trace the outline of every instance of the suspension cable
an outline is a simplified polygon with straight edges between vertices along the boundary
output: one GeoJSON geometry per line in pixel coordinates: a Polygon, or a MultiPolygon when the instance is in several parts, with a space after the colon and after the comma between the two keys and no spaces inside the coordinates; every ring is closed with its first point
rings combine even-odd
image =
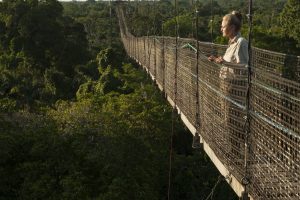
{"type": "Polygon", "coordinates": [[[172,169],[173,150],[173,141],[175,125],[175,116],[177,111],[176,107],[177,101],[177,77],[178,59],[178,13],[177,0],[173,0],[175,1],[175,18],[176,22],[175,27],[176,40],[175,57],[175,61],[174,86],[174,105],[172,113],[172,131],[170,141],[170,147],[169,166],[169,173],[168,192],[168,200],[170,200],[171,188],[172,169]]]}
{"type": "Polygon", "coordinates": [[[200,133],[199,135],[201,123],[200,116],[200,109],[199,96],[200,98],[199,91],[200,87],[199,86],[199,46],[198,27],[198,14],[199,12],[197,8],[196,8],[195,12],[196,16],[196,49],[197,47],[196,56],[197,56],[196,61],[196,116],[195,114],[196,122],[196,131],[193,141],[192,147],[195,148],[200,148],[200,133]]]}
{"type": "Polygon", "coordinates": [[[163,89],[164,93],[166,93],[165,84],[165,40],[164,33],[164,29],[163,24],[164,26],[164,20],[162,23],[162,28],[161,26],[162,30],[162,47],[163,45],[162,50],[162,56],[163,60],[162,61],[163,77],[162,79],[163,83],[163,89]]]}
{"type": "MultiPolygon", "coordinates": [[[[195,20],[192,20],[192,37],[195,38],[195,20]]],[[[196,10],[196,6],[194,2],[194,0],[192,0],[191,9],[192,10],[196,10]]],[[[193,14],[192,15],[193,17],[193,14]]]]}
{"type": "MultiPolygon", "coordinates": [[[[146,63],[146,55],[147,57],[146,50],[146,44],[144,43],[146,43],[145,39],[146,41],[145,36],[143,36],[144,52],[145,52],[144,55],[144,66],[146,63]]],[[[146,66],[145,65],[145,67],[146,67],[146,66]]]]}
{"type": "Polygon", "coordinates": [[[213,10],[213,0],[211,0],[211,20],[210,18],[211,26],[210,34],[211,36],[211,43],[215,42],[213,40],[213,30],[214,22],[214,18],[213,13],[214,15],[213,10]]]}
{"type": "Polygon", "coordinates": [[[207,199],[211,198],[211,200],[217,187],[219,183],[223,180],[224,180],[224,177],[221,175],[219,175],[218,179],[212,189],[210,193],[205,199],[205,200],[209,200],[207,199]]]}
{"type": "Polygon", "coordinates": [[[177,79],[178,63],[178,42],[179,32],[178,15],[178,9],[177,0],[175,0],[175,10],[176,18],[175,16],[176,21],[175,30],[176,34],[176,38],[175,45],[176,45],[175,52],[175,69],[174,86],[174,106],[176,110],[177,98],[177,79]]]}
{"type": "MultiPolygon", "coordinates": [[[[140,60],[139,54],[137,50],[138,48],[139,42],[137,41],[139,41],[137,36],[135,34],[134,37],[135,35],[134,40],[134,52],[136,59],[140,60]]],[[[135,14],[137,9],[136,4],[134,5],[134,9],[133,13],[135,14]]]]}
{"type": "Polygon", "coordinates": [[[156,54],[156,39],[155,35],[153,39],[154,45],[154,79],[158,78],[157,77],[157,68],[156,70],[157,66],[155,65],[157,65],[156,61],[157,63],[156,54]]]}
{"type": "Polygon", "coordinates": [[[110,19],[110,40],[109,43],[111,49],[112,46],[112,5],[111,0],[109,1],[109,5],[110,19]]]}
{"type": "Polygon", "coordinates": [[[251,134],[250,125],[251,118],[250,97],[251,86],[252,64],[252,50],[251,46],[252,34],[252,16],[253,18],[252,0],[249,0],[248,15],[249,30],[248,35],[248,56],[249,58],[247,66],[248,72],[247,82],[246,103],[246,112],[244,128],[245,134],[245,139],[244,160],[244,176],[242,179],[242,183],[244,187],[244,191],[242,195],[242,200],[247,200],[249,199],[248,192],[248,187],[246,187],[250,184],[249,169],[249,157],[248,153],[250,148],[250,132],[251,134]]]}
{"type": "Polygon", "coordinates": [[[153,25],[154,31],[154,35],[153,39],[154,41],[154,78],[156,81],[157,73],[157,60],[156,56],[157,58],[156,52],[157,54],[156,49],[156,39],[157,29],[155,21],[156,23],[156,6],[155,1],[153,1],[154,14],[153,25]]]}
{"type": "MultiPolygon", "coordinates": [[[[150,74],[151,74],[150,71],[151,72],[150,68],[151,68],[150,64],[151,56],[151,46],[153,45],[149,44],[150,42],[149,37],[150,31],[151,31],[149,27],[149,23],[147,23],[147,45],[148,61],[148,67],[147,67],[148,69],[150,74]]],[[[150,4],[148,1],[146,5],[147,9],[147,13],[150,13],[150,4]]],[[[152,26],[151,30],[153,28],[152,26]]],[[[146,65],[147,66],[147,62],[146,65]]]]}
{"type": "Polygon", "coordinates": [[[214,47],[213,43],[214,45],[213,34],[213,23],[214,25],[213,16],[213,0],[211,0],[210,11],[211,11],[210,15],[211,17],[210,21],[211,25],[210,35],[211,39],[210,43],[211,41],[211,50],[210,54],[213,55],[217,54],[214,52],[214,47]]]}
{"type": "Polygon", "coordinates": [[[197,83],[196,88],[197,88],[196,95],[197,100],[196,101],[196,124],[197,128],[200,128],[200,121],[199,117],[200,117],[199,115],[200,111],[199,98],[199,80],[198,82],[199,76],[199,44],[198,27],[199,22],[198,19],[199,19],[198,16],[199,12],[200,11],[196,10],[196,43],[197,51],[196,68],[197,83]]]}

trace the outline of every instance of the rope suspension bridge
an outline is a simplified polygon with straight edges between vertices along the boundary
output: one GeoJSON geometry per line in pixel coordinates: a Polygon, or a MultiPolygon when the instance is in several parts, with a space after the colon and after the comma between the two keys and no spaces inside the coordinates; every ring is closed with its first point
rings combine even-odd
{"type": "Polygon", "coordinates": [[[208,56],[213,54],[223,55],[227,46],[183,38],[158,36],[134,37],[128,30],[123,12],[120,5],[117,10],[121,32],[121,38],[128,55],[144,68],[165,94],[168,100],[180,115],[185,124],[207,153],[220,172],[238,195],[244,199],[275,200],[300,200],[300,84],[299,80],[300,66],[300,57],[293,56],[252,47],[251,66],[251,74],[245,65],[231,64],[218,64],[207,60],[208,56]],[[296,67],[295,72],[298,76],[298,80],[291,80],[285,77],[281,70],[291,64],[291,59],[296,67]],[[225,69],[226,76],[221,75],[225,69]],[[251,83],[251,90],[248,89],[251,83]]]}

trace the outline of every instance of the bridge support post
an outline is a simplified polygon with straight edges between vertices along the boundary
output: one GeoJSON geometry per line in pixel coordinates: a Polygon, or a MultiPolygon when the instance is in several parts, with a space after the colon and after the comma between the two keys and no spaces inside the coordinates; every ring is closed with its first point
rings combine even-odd
{"type": "Polygon", "coordinates": [[[196,149],[203,148],[203,143],[201,143],[201,138],[199,134],[198,133],[197,131],[193,137],[193,139],[192,148],[196,149]]]}
{"type": "Polygon", "coordinates": [[[248,192],[244,192],[246,191],[242,192],[242,194],[240,198],[240,200],[250,200],[250,198],[248,194],[248,192]]]}

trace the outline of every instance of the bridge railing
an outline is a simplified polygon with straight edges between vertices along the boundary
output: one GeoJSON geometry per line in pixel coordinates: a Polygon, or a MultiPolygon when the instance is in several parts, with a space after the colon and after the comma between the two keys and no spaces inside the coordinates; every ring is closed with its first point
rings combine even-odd
{"type": "Polygon", "coordinates": [[[197,67],[196,41],[192,39],[178,39],[177,51],[178,50],[176,61],[176,47],[175,38],[169,37],[134,37],[124,27],[125,18],[119,13],[122,40],[128,55],[143,65],[170,99],[175,100],[175,80],[177,83],[176,92],[176,104],[180,111],[195,128],[197,119],[201,123],[198,132],[233,177],[240,181],[245,175],[244,162],[246,152],[249,156],[250,182],[249,189],[252,199],[268,200],[300,199],[300,80],[299,76],[300,68],[300,57],[291,56],[284,54],[253,48],[253,66],[252,83],[250,99],[250,113],[251,117],[250,128],[250,147],[245,151],[245,134],[244,126],[246,113],[245,105],[247,86],[247,70],[245,66],[237,65],[221,65],[208,61],[207,56],[213,54],[223,55],[226,46],[203,42],[199,42],[198,74],[197,67]],[[196,104],[197,100],[199,104],[200,115],[196,115],[197,109],[196,104]],[[200,98],[196,100],[198,91],[200,98]],[[197,82],[200,88],[197,92],[197,82]],[[175,66],[177,66],[177,71],[175,74],[175,66]]]}

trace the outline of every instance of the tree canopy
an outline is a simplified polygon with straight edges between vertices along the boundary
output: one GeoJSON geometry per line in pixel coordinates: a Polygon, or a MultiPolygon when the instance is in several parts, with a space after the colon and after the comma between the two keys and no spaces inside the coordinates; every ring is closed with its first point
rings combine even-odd
{"type": "MultiPolygon", "coordinates": [[[[56,0],[3,0],[0,4],[0,155],[0,200],[26,199],[84,199],[115,200],[166,199],[168,183],[169,140],[172,121],[171,114],[172,110],[150,79],[142,70],[127,57],[119,39],[118,22],[113,8],[111,19],[108,11],[109,3],[92,1],[84,2],[66,2],[62,4],[56,0]]],[[[209,194],[213,185],[217,180],[217,171],[202,150],[201,152],[191,150],[191,135],[176,116],[173,121],[175,126],[172,189],[172,199],[198,199],[209,194]]],[[[214,199],[233,199],[237,197],[224,181],[218,189],[214,199]]],[[[164,17],[170,14],[162,9],[164,17]]],[[[167,7],[169,3],[162,4],[167,7]]]]}
{"type": "Polygon", "coordinates": [[[282,26],[284,29],[284,33],[290,37],[296,40],[297,42],[298,47],[300,48],[300,25],[299,27],[300,21],[300,2],[297,0],[288,0],[284,7],[284,8],[281,14],[281,22],[282,26]]]}

